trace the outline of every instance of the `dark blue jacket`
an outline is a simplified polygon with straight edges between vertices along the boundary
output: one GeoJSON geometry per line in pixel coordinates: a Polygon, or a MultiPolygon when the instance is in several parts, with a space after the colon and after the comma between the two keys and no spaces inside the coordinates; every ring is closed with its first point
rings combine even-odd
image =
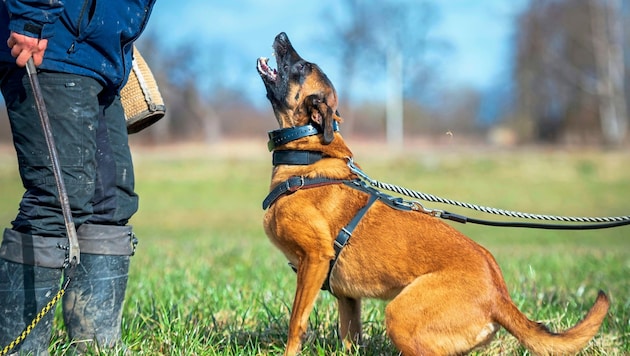
{"type": "Polygon", "coordinates": [[[110,89],[118,89],[124,84],[131,67],[131,55],[133,43],[145,28],[155,0],[0,0],[0,62],[15,62],[6,43],[11,31],[30,36],[48,39],[48,45],[40,69],[88,76],[96,79],[110,89]]]}

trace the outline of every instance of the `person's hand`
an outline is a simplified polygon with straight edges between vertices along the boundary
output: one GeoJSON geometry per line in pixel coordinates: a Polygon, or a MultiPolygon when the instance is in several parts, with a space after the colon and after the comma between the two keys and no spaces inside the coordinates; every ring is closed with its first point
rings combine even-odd
{"type": "Polygon", "coordinates": [[[16,58],[16,64],[21,67],[25,66],[29,58],[33,58],[35,66],[41,65],[45,51],[47,47],[48,40],[31,37],[14,32],[11,32],[9,39],[7,40],[7,44],[11,51],[12,56],[16,58]]]}

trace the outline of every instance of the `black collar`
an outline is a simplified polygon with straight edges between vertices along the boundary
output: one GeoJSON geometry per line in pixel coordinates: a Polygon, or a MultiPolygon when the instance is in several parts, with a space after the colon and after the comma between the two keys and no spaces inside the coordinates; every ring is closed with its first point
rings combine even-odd
{"type": "Polygon", "coordinates": [[[308,165],[313,164],[317,162],[323,158],[323,153],[316,151],[285,150],[274,150],[272,156],[272,162],[273,166],[282,165],[308,165]]]}
{"type": "MultiPolygon", "coordinates": [[[[315,135],[322,133],[320,128],[311,124],[306,124],[308,125],[280,129],[271,131],[268,132],[269,141],[268,142],[268,147],[269,151],[273,151],[276,148],[292,141],[305,137],[315,135]]],[[[333,120],[333,130],[338,132],[339,128],[337,122],[333,120]]]]}

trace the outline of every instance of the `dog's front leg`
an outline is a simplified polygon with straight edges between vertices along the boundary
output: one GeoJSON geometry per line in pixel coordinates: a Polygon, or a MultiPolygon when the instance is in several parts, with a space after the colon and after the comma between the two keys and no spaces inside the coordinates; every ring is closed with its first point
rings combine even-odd
{"type": "Polygon", "coordinates": [[[361,299],[357,299],[345,297],[338,297],[339,322],[340,336],[346,350],[350,350],[354,344],[360,345],[361,341],[361,333],[362,329],[361,322],[361,299]]]}
{"type": "Polygon", "coordinates": [[[296,355],[300,350],[303,336],[307,328],[309,315],[312,310],[319,291],[327,275],[330,261],[322,256],[310,257],[306,256],[299,264],[297,272],[297,281],[296,292],[292,309],[289,326],[289,331],[285,355],[296,355]]]}

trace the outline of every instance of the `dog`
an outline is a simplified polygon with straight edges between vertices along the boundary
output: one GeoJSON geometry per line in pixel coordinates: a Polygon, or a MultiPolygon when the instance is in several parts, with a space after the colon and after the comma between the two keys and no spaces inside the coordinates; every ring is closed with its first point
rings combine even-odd
{"type": "Polygon", "coordinates": [[[488,343],[500,327],[504,327],[530,351],[539,355],[561,355],[577,353],[594,337],[607,314],[610,302],[605,293],[600,291],[595,303],[581,322],[564,332],[555,333],[521,313],[510,297],[499,266],[490,252],[435,216],[362,184],[348,162],[354,156],[337,129],[342,120],[337,110],[338,100],[334,87],[320,67],[301,58],[285,33],[279,33],[272,44],[278,69],[270,68],[268,57],[257,58],[257,68],[280,128],[269,132],[269,147],[273,152],[274,163],[269,194],[262,205],[266,210],[263,223],[268,238],[286,257],[297,273],[296,290],[291,312],[285,355],[294,355],[300,352],[309,316],[322,285],[337,298],[339,315],[339,335],[348,350],[361,342],[361,300],[366,297],[390,300],[386,307],[385,319],[387,334],[402,355],[461,355],[488,343]]]}

